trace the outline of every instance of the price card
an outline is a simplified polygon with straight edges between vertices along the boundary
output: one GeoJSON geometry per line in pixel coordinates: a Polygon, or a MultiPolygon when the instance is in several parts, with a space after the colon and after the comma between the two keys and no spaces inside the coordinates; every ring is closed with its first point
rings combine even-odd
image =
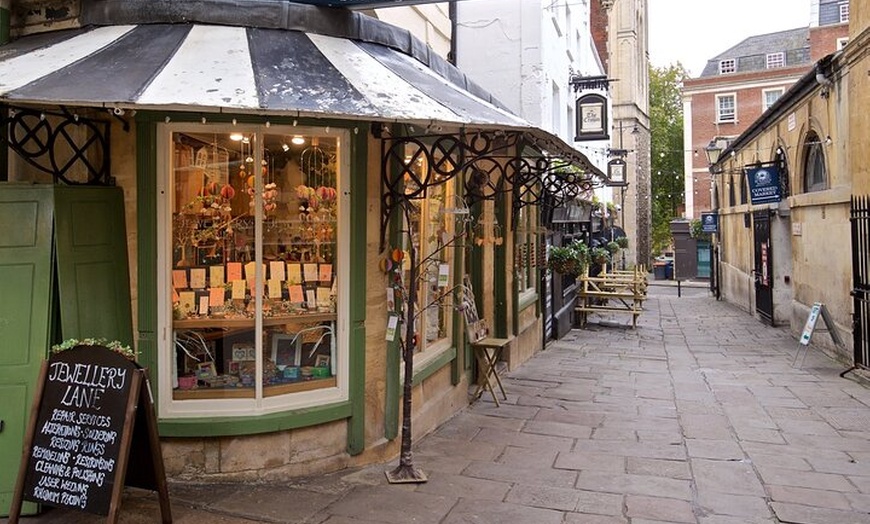
{"type": "Polygon", "coordinates": [[[199,315],[208,315],[209,301],[209,295],[203,295],[199,297],[199,315]]]}
{"type": "Polygon", "coordinates": [[[301,268],[300,264],[296,263],[287,263],[287,279],[290,284],[302,284],[301,268]]]}
{"type": "Polygon", "coordinates": [[[332,282],[332,264],[320,264],[319,269],[319,282],[332,282]]]}
{"type": "Polygon", "coordinates": [[[450,277],[449,269],[450,269],[448,264],[443,263],[439,265],[438,280],[438,284],[437,282],[438,287],[444,287],[448,286],[449,282],[449,275],[450,277]]]}
{"type": "Polygon", "coordinates": [[[316,299],[318,307],[328,307],[330,304],[330,288],[326,287],[318,287],[316,291],[316,299]]]}
{"type": "Polygon", "coordinates": [[[243,280],[232,280],[231,298],[235,300],[238,299],[242,300],[245,298],[246,282],[243,280]]]}
{"type": "Polygon", "coordinates": [[[206,286],[206,268],[192,268],[190,271],[190,287],[193,289],[204,289],[206,286]]]}
{"type": "Polygon", "coordinates": [[[316,307],[316,297],[315,290],[311,289],[306,289],[305,294],[307,305],[309,309],[316,307]]]}
{"type": "Polygon", "coordinates": [[[224,287],[220,286],[218,287],[213,287],[209,288],[209,305],[212,307],[222,307],[225,302],[225,291],[224,287]]]}
{"type": "Polygon", "coordinates": [[[177,269],[172,271],[173,285],[174,289],[183,289],[188,287],[187,282],[187,271],[184,269],[177,269]]]}
{"type": "Polygon", "coordinates": [[[218,265],[209,267],[209,285],[212,287],[223,286],[225,282],[224,277],[225,272],[223,265],[218,265]]]}
{"type": "Polygon", "coordinates": [[[386,289],[386,299],[388,311],[395,311],[395,291],[391,286],[386,289]]]}
{"type": "Polygon", "coordinates": [[[395,339],[398,323],[398,316],[394,315],[390,315],[388,319],[387,327],[386,332],[386,340],[392,343],[395,339]]]}
{"type": "Polygon", "coordinates": [[[251,281],[255,280],[256,266],[256,262],[250,262],[245,264],[244,268],[245,272],[245,279],[251,281]]]}
{"type": "Polygon", "coordinates": [[[242,264],[239,262],[228,262],[227,265],[227,270],[226,279],[231,282],[233,281],[242,280],[242,264]]]}
{"type": "Polygon", "coordinates": [[[319,279],[318,270],[318,265],[314,263],[305,263],[304,266],[304,278],[306,282],[315,282],[319,279]]]}
{"type": "Polygon", "coordinates": [[[301,285],[296,284],[288,286],[289,296],[290,302],[293,303],[300,304],[305,301],[303,289],[301,285]]]}
{"type": "Polygon", "coordinates": [[[190,314],[195,313],[196,309],[196,296],[195,292],[191,291],[184,291],[179,293],[179,306],[182,313],[186,315],[190,314]]]}
{"type": "Polygon", "coordinates": [[[281,280],[275,279],[270,279],[268,282],[268,298],[274,298],[281,299],[281,280]]]}
{"type": "Polygon", "coordinates": [[[276,280],[280,282],[285,280],[285,263],[282,261],[272,261],[269,263],[270,277],[272,280],[276,280]]]}

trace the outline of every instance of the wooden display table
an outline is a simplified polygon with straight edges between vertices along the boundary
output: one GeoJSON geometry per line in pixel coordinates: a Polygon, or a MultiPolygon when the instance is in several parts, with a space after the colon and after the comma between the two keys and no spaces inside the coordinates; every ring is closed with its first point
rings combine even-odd
{"type": "Polygon", "coordinates": [[[632,315],[632,327],[636,328],[637,317],[643,312],[643,302],[646,298],[647,281],[645,271],[641,268],[608,272],[606,267],[598,276],[592,277],[588,276],[588,268],[578,280],[581,285],[577,295],[578,304],[575,308],[580,326],[586,326],[588,314],[599,312],[624,313],[632,315]]]}

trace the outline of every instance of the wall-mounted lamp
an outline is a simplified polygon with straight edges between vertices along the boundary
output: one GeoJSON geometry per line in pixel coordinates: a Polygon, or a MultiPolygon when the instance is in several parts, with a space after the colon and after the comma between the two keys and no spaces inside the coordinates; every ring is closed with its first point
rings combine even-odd
{"type": "Polygon", "coordinates": [[[291,140],[291,142],[295,145],[303,145],[305,142],[305,138],[299,135],[295,135],[291,140]]]}
{"type": "Polygon", "coordinates": [[[721,154],[726,148],[729,142],[725,139],[720,137],[714,137],[704,149],[711,174],[721,173],[721,168],[718,168],[716,165],[720,158],[721,154]]]}
{"type": "Polygon", "coordinates": [[[229,135],[230,140],[235,141],[241,141],[245,138],[244,137],[241,133],[235,132],[234,132],[229,135]]]}

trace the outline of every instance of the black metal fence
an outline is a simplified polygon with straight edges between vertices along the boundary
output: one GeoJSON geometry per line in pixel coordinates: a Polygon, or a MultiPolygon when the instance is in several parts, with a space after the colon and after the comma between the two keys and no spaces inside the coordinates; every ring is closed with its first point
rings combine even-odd
{"type": "Polygon", "coordinates": [[[852,249],[853,287],[851,294],[853,298],[853,325],[854,365],[866,368],[870,367],[870,196],[857,197],[853,196],[851,200],[850,220],[851,226],[852,249]]]}

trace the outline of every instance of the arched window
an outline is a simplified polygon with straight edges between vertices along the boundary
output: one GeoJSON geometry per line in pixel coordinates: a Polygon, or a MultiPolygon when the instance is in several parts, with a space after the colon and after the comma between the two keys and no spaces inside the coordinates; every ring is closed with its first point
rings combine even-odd
{"type": "Polygon", "coordinates": [[[810,192],[819,191],[827,189],[827,176],[824,152],[823,143],[815,132],[810,132],[807,136],[804,143],[805,149],[803,163],[803,170],[804,192],[810,192]]]}

